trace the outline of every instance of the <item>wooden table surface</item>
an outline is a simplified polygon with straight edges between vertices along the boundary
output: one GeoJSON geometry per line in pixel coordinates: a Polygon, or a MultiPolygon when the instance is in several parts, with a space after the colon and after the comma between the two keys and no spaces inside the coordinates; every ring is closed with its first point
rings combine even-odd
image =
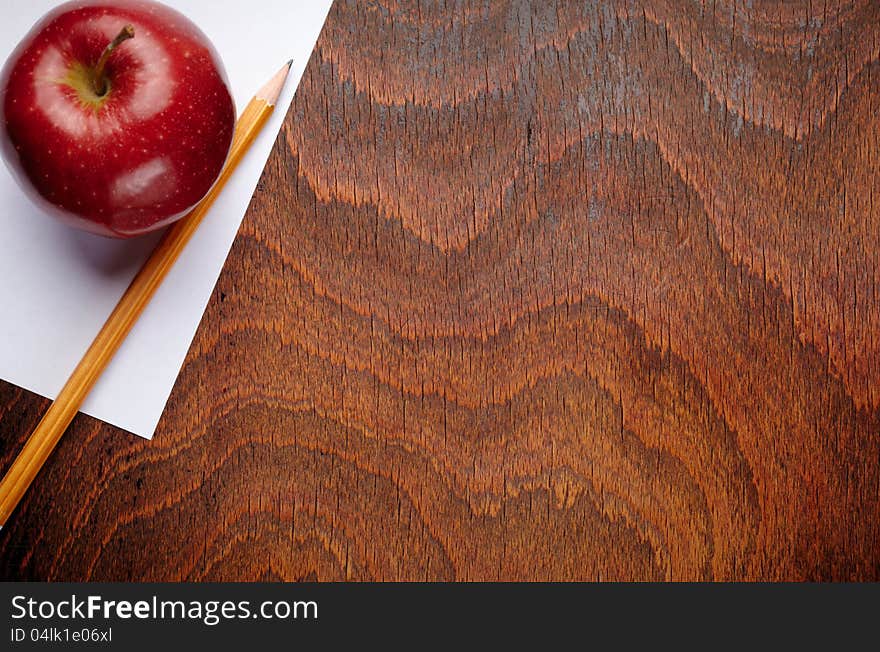
{"type": "MultiPolygon", "coordinates": [[[[147,442],[80,415],[0,538],[0,568],[5,579],[93,580],[880,579],[880,4],[874,1],[621,0],[616,2],[353,2],[336,1],[153,442],[147,442]]],[[[5,469],[48,402],[7,384],[0,386],[0,461],[5,469]]]]}

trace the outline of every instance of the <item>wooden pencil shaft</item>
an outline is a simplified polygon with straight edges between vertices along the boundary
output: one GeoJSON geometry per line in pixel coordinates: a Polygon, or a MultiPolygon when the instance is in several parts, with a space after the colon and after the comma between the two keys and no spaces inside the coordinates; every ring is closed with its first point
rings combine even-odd
{"type": "Polygon", "coordinates": [[[78,411],[84,400],[185,247],[274,108],[273,104],[259,97],[249,103],[239,119],[227,161],[217,181],[206,196],[191,213],[170,228],[130,285],[76,368],[27,441],[0,484],[0,527],[6,522],[78,411]]]}

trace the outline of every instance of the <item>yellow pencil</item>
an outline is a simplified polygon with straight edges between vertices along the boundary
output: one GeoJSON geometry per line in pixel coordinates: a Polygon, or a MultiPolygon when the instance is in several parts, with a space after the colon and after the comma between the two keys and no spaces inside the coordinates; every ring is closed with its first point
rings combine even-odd
{"type": "Polygon", "coordinates": [[[253,98],[239,117],[228,158],[217,181],[202,201],[186,216],[170,228],[132,282],[55,400],[49,408],[0,483],[0,530],[3,527],[76,414],[97,380],[122,343],[194,233],[216,198],[271,114],[287,78],[292,62],[288,62],[253,98]]]}

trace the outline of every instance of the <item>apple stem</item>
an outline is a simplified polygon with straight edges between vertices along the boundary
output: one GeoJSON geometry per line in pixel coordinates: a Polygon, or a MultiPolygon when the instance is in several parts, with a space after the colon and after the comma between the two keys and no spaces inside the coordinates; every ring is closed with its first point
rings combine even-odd
{"type": "Polygon", "coordinates": [[[104,73],[107,62],[113,51],[122,43],[134,37],[135,33],[132,25],[126,25],[114,39],[107,45],[93,71],[92,80],[93,89],[99,97],[103,97],[108,91],[108,83],[104,73]]]}

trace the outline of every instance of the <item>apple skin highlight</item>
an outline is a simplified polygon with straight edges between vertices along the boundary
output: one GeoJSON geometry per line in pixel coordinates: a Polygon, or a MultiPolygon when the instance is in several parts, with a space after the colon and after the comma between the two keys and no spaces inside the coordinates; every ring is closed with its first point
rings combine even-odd
{"type": "Polygon", "coordinates": [[[207,37],[187,17],[164,5],[148,0],[76,1],[60,5],[37,23],[14,51],[0,73],[0,148],[9,169],[23,190],[45,211],[72,226],[101,235],[122,238],[138,236],[163,227],[182,217],[205,196],[219,175],[231,145],[235,123],[235,108],[222,62],[207,37]],[[135,35],[119,43],[106,58],[103,77],[97,85],[93,75],[107,46],[129,25],[135,35]]]}

